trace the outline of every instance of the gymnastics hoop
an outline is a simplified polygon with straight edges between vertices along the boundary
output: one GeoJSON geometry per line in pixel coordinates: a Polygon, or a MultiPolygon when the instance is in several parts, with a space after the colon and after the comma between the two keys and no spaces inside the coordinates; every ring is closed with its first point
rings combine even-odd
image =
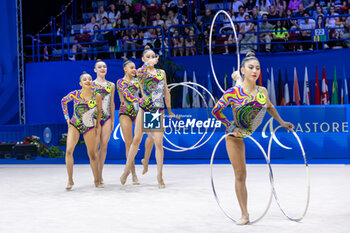
{"type": "MultiPolygon", "coordinates": [[[[165,135],[165,138],[170,144],[179,149],[179,150],[174,149],[170,149],[163,146],[164,148],[174,152],[182,152],[184,151],[196,149],[202,146],[210,140],[210,139],[213,135],[215,131],[215,127],[208,139],[206,140],[201,144],[197,146],[196,144],[198,144],[202,139],[205,135],[204,133],[202,137],[194,146],[187,148],[181,147],[174,144],[168,139],[167,139],[165,135]]],[[[211,98],[214,102],[215,104],[215,100],[211,93],[204,87],[201,85],[197,83],[189,82],[180,82],[182,83],[177,83],[169,84],[168,87],[172,87],[169,89],[171,89],[178,85],[186,84],[195,85],[200,87],[209,94],[211,98]]],[[[197,91],[197,93],[199,93],[198,90],[194,89],[197,91]]],[[[190,87],[191,88],[193,89],[194,88],[190,87]]],[[[202,98],[204,99],[203,96],[202,98]]],[[[206,105],[208,106],[207,103],[206,105]]],[[[207,133],[207,128],[206,131],[207,133]]],[[[189,87],[188,85],[187,87],[189,87]]]]}
{"type": "MultiPolygon", "coordinates": [[[[273,191],[276,202],[281,211],[289,220],[297,222],[301,221],[305,216],[307,212],[309,204],[310,198],[310,174],[305,152],[302,144],[299,137],[298,136],[295,132],[294,130],[291,130],[294,136],[298,142],[302,153],[306,168],[307,184],[307,199],[305,208],[303,213],[301,217],[297,218],[294,218],[290,217],[282,207],[279,201],[277,193],[274,184],[273,174],[272,174],[270,182],[271,182],[271,186],[273,187],[273,191]]],[[[278,126],[272,133],[272,134],[269,141],[268,150],[268,159],[270,162],[271,150],[272,140],[277,130],[283,126],[278,126]]]]}
{"type": "MultiPolygon", "coordinates": [[[[192,146],[188,148],[181,147],[174,144],[164,135],[163,137],[173,146],[179,149],[175,149],[169,148],[163,145],[163,148],[168,150],[170,151],[177,152],[181,152],[189,150],[195,149],[194,147],[202,141],[205,136],[207,132],[207,127],[205,131],[205,132],[201,138],[192,146]]],[[[190,88],[195,91],[199,94],[203,101],[206,102],[205,99],[198,90],[193,87],[183,83],[176,83],[168,85],[170,91],[171,90],[176,87],[180,85],[190,88]]],[[[208,118],[209,116],[209,109],[208,111],[208,118]]],[[[208,105],[206,104],[207,105],[207,109],[208,109],[208,105]]]]}
{"type": "MultiPolygon", "coordinates": [[[[214,157],[218,146],[223,139],[227,136],[233,134],[231,133],[222,136],[220,140],[218,141],[213,150],[211,157],[210,165],[211,181],[212,188],[214,196],[218,205],[224,214],[230,219],[234,222],[236,222],[236,220],[227,213],[221,205],[220,201],[216,193],[216,191],[213,178],[213,168],[212,170],[214,157]]],[[[245,135],[246,137],[251,139],[259,148],[263,154],[269,169],[270,183],[272,178],[273,180],[273,174],[269,159],[268,158],[265,151],[260,144],[255,139],[248,135],[245,135]]],[[[256,219],[250,222],[249,224],[253,224],[256,223],[262,219],[267,213],[270,207],[272,202],[273,192],[273,187],[271,184],[271,192],[267,206],[262,215],[256,219]]]]}
{"type": "Polygon", "coordinates": [[[237,69],[239,72],[240,68],[240,56],[239,45],[236,30],[233,22],[231,18],[227,12],[223,10],[221,10],[217,12],[213,19],[210,30],[209,39],[209,53],[210,63],[213,75],[217,85],[222,92],[225,93],[225,90],[223,90],[217,79],[213,64],[212,57],[212,35],[213,29],[217,16],[222,13],[223,14],[225,14],[229,20],[234,32],[234,35],[236,43],[237,65],[237,69]]]}

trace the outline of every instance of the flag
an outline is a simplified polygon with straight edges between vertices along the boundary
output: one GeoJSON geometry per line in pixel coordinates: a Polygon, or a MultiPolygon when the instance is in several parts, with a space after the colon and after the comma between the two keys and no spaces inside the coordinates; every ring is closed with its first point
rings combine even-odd
{"type": "MultiPolygon", "coordinates": [[[[208,72],[208,77],[207,75],[208,83],[208,91],[211,93],[213,93],[211,81],[210,76],[210,72],[208,72]]],[[[209,102],[208,107],[210,108],[214,107],[215,103],[212,102],[214,101],[210,98],[209,97],[209,102]]]]}
{"type": "Polygon", "coordinates": [[[343,104],[349,104],[349,98],[348,91],[347,80],[345,72],[345,68],[343,65],[343,71],[344,77],[343,81],[344,79],[343,83],[344,95],[344,99],[343,104]]]}
{"type": "Polygon", "coordinates": [[[316,65],[316,73],[315,88],[315,103],[313,104],[318,105],[322,104],[321,103],[320,93],[320,89],[318,75],[318,70],[316,65]]]}
{"type": "Polygon", "coordinates": [[[48,61],[49,60],[48,53],[48,49],[46,45],[44,47],[44,60],[48,61]]]}
{"type": "Polygon", "coordinates": [[[287,69],[285,69],[285,73],[284,88],[284,101],[286,106],[291,105],[290,100],[289,88],[288,81],[287,73],[287,69]]]}
{"type": "Polygon", "coordinates": [[[336,71],[336,67],[334,67],[334,77],[332,89],[332,93],[331,104],[339,104],[338,88],[337,78],[336,71]]]}
{"type": "Polygon", "coordinates": [[[262,73],[260,69],[260,73],[258,81],[258,85],[261,86],[262,86],[262,73]]]}
{"type": "Polygon", "coordinates": [[[203,107],[207,107],[208,103],[206,101],[207,97],[207,93],[202,87],[202,96],[205,98],[202,98],[201,103],[201,104],[203,107]]]}
{"type": "Polygon", "coordinates": [[[306,65],[305,67],[305,71],[304,82],[303,99],[303,105],[310,105],[310,92],[309,88],[308,73],[306,65]]]}
{"type": "MultiPolygon", "coordinates": [[[[198,92],[197,92],[193,90],[192,93],[192,108],[199,108],[201,107],[200,102],[199,96],[198,92]]],[[[195,72],[193,72],[193,82],[196,83],[197,83],[196,79],[195,72]]],[[[195,90],[199,91],[198,90],[198,89],[196,85],[194,85],[195,90]]]]}
{"type": "Polygon", "coordinates": [[[322,105],[326,105],[330,104],[329,98],[328,87],[326,76],[325,69],[325,67],[323,67],[323,71],[322,86],[322,90],[321,103],[322,105]]]}
{"type": "Polygon", "coordinates": [[[226,91],[228,88],[228,79],[227,74],[225,71],[224,84],[224,90],[226,91]]]}
{"type": "MultiPolygon", "coordinates": [[[[189,96],[188,87],[184,86],[183,89],[182,104],[182,108],[190,108],[190,100],[189,96]]],[[[187,82],[187,73],[185,70],[184,75],[184,82],[187,82]]]]}
{"type": "Polygon", "coordinates": [[[284,104],[284,98],[283,89],[282,78],[281,71],[279,68],[278,79],[278,85],[277,100],[277,104],[283,106],[284,104]]]}
{"type": "Polygon", "coordinates": [[[269,98],[272,104],[276,106],[277,105],[276,98],[275,88],[274,81],[273,69],[271,66],[271,75],[270,86],[270,90],[268,90],[269,94],[269,98]]]}
{"type": "Polygon", "coordinates": [[[294,76],[293,93],[293,104],[298,105],[300,105],[300,95],[298,81],[297,76],[296,67],[294,67],[294,76]]]}

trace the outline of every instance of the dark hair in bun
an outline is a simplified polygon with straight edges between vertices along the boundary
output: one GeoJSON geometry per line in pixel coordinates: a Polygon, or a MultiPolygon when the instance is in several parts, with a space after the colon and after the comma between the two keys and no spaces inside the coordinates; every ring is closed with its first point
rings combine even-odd
{"type": "Polygon", "coordinates": [[[123,60],[123,68],[127,65],[131,63],[133,63],[133,61],[129,60],[126,58],[124,59],[123,60]]]}
{"type": "Polygon", "coordinates": [[[83,71],[80,76],[79,80],[81,81],[81,80],[84,75],[89,75],[90,77],[90,74],[85,71],[83,71]]]}
{"type": "Polygon", "coordinates": [[[106,63],[102,60],[100,59],[97,59],[95,65],[96,68],[97,63],[101,62],[106,63]]]}
{"type": "Polygon", "coordinates": [[[242,64],[241,66],[244,67],[245,63],[250,60],[256,60],[258,61],[257,57],[256,57],[254,52],[252,51],[251,51],[247,53],[245,58],[243,59],[242,64]]]}

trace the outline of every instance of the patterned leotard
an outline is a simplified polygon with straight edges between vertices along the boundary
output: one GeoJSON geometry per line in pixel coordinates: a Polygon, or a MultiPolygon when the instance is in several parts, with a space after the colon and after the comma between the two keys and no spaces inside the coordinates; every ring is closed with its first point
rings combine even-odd
{"type": "Polygon", "coordinates": [[[253,96],[245,92],[243,88],[239,86],[235,86],[227,90],[218,102],[217,102],[212,111],[212,114],[219,120],[220,120],[225,127],[232,127],[233,123],[233,127],[237,127],[243,130],[247,135],[251,135],[259,126],[262,122],[263,119],[266,112],[266,97],[263,92],[263,87],[257,87],[258,91],[256,96],[253,96]],[[230,122],[222,112],[228,105],[231,105],[233,109],[234,123],[230,122]]]}
{"type": "Polygon", "coordinates": [[[70,124],[74,126],[79,132],[79,133],[84,134],[95,127],[94,117],[97,111],[96,98],[96,93],[94,92],[90,100],[85,100],[81,95],[81,90],[76,90],[71,92],[61,100],[61,104],[65,119],[69,119],[69,116],[67,106],[68,102],[74,100],[74,112],[72,117],[70,120],[70,124]]]}
{"type": "MultiPolygon", "coordinates": [[[[111,117],[111,98],[112,86],[112,82],[106,81],[106,85],[102,85],[98,83],[95,81],[93,81],[92,86],[92,90],[97,93],[101,95],[102,99],[102,114],[100,123],[102,127],[103,126],[105,122],[109,120],[111,117]]],[[[97,115],[95,115],[95,118],[97,118],[97,115]]]]}
{"type": "Polygon", "coordinates": [[[155,75],[151,74],[146,70],[150,65],[146,62],[144,65],[137,70],[136,74],[142,86],[143,90],[144,97],[140,101],[140,106],[144,111],[151,112],[156,112],[157,110],[162,111],[164,110],[164,78],[160,70],[158,68],[155,75]]]}
{"type": "Polygon", "coordinates": [[[128,115],[133,122],[136,118],[139,106],[139,100],[138,96],[139,92],[139,83],[137,80],[130,82],[126,81],[126,80],[122,78],[117,81],[117,89],[120,94],[124,97],[124,105],[120,105],[119,113],[119,117],[121,115],[128,115]]]}

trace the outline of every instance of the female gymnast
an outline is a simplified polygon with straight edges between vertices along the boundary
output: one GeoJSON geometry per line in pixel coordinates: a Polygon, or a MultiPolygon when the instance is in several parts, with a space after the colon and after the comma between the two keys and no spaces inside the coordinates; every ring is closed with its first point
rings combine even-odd
{"type": "MultiPolygon", "coordinates": [[[[122,133],[124,138],[126,151],[126,158],[129,152],[129,149],[133,140],[133,128],[132,123],[135,123],[135,121],[139,107],[139,102],[140,86],[138,80],[133,78],[136,74],[136,70],[134,62],[129,60],[125,60],[123,64],[123,68],[125,73],[125,76],[117,81],[117,88],[121,103],[119,111],[119,120],[122,133]]],[[[153,138],[148,135],[145,144],[145,158],[149,158],[154,142],[153,138]]],[[[135,185],[139,184],[137,176],[135,170],[135,163],[133,162],[131,169],[132,176],[132,180],[135,185]]],[[[148,167],[144,167],[143,175],[147,172],[148,167]]],[[[144,163],[144,160],[141,161],[144,163]]]]}
{"type": "Polygon", "coordinates": [[[235,223],[238,225],[244,225],[249,223],[249,216],[247,208],[246,172],[245,153],[244,134],[251,135],[258,127],[261,124],[267,109],[269,114],[281,124],[285,128],[289,131],[294,128],[292,123],[283,121],[277,111],[268,98],[268,91],[263,87],[257,86],[256,82],[260,74],[260,63],[253,52],[249,52],[243,60],[241,69],[244,79],[243,81],[238,72],[233,73],[232,76],[236,81],[236,86],[228,89],[214,107],[212,113],[226,128],[226,133],[232,133],[226,139],[226,146],[227,152],[235,173],[235,185],[236,195],[241,209],[242,217],[235,223]],[[222,112],[230,104],[233,109],[234,121],[230,122],[222,112]]]}
{"type": "MultiPolygon", "coordinates": [[[[144,63],[141,68],[138,69],[136,73],[141,85],[142,97],[140,101],[140,109],[137,114],[135,125],[135,135],[129,150],[126,166],[124,172],[120,178],[121,183],[125,184],[132,167],[132,165],[142,139],[143,118],[144,112],[161,113],[161,124],[163,123],[164,111],[164,100],[165,98],[165,103],[168,110],[169,117],[175,117],[171,110],[171,101],[170,92],[167,85],[166,76],[164,70],[157,69],[153,66],[157,64],[158,60],[153,50],[147,49],[143,51],[142,60],[144,63]]],[[[151,133],[154,139],[156,150],[157,172],[158,188],[166,188],[162,177],[163,159],[164,154],[163,147],[163,136],[164,132],[161,130],[159,131],[152,131],[151,133]]]]}
{"type": "Polygon", "coordinates": [[[98,77],[93,81],[92,87],[95,92],[101,95],[102,99],[102,106],[101,127],[97,128],[96,147],[96,153],[98,158],[99,170],[99,175],[101,178],[101,185],[103,182],[102,172],[106,157],[108,143],[112,132],[114,128],[115,111],[114,96],[115,91],[115,87],[114,83],[107,81],[105,78],[107,71],[107,67],[106,63],[101,60],[97,60],[94,70],[98,77]]]}
{"type": "Polygon", "coordinates": [[[66,163],[68,175],[68,184],[66,187],[67,190],[71,190],[74,184],[73,179],[73,166],[74,162],[73,155],[74,150],[81,134],[83,134],[84,139],[87,149],[88,155],[90,159],[90,164],[93,173],[95,186],[98,188],[103,188],[100,182],[100,178],[98,170],[98,162],[96,156],[96,131],[99,127],[101,118],[101,110],[102,100],[101,95],[92,91],[92,78],[88,73],[83,73],[80,77],[80,82],[81,90],[76,90],[71,92],[61,100],[61,104],[64,115],[68,125],[68,130],[66,150],[66,163]],[[73,100],[74,102],[74,112],[72,118],[70,119],[68,114],[67,103],[73,100]],[[97,111],[97,116],[96,125],[94,118],[97,111]]]}

